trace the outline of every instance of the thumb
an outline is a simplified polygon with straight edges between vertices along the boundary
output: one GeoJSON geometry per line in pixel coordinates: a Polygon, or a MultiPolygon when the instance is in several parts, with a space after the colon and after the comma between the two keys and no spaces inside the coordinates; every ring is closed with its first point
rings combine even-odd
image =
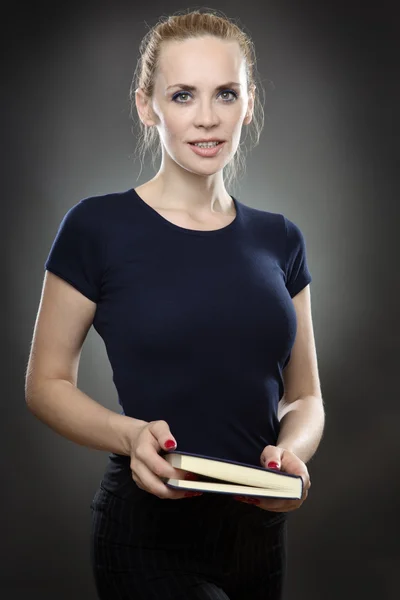
{"type": "Polygon", "coordinates": [[[166,450],[170,451],[175,449],[177,447],[177,443],[174,437],[171,433],[168,423],[162,420],[154,421],[149,423],[149,429],[153,435],[155,439],[155,443],[158,443],[162,450],[166,450]]]}
{"type": "Polygon", "coordinates": [[[173,450],[177,447],[177,443],[176,442],[172,437],[173,436],[169,435],[167,440],[165,440],[163,444],[166,449],[169,450],[173,450]]]}
{"type": "Polygon", "coordinates": [[[260,460],[262,466],[272,469],[280,470],[281,464],[282,450],[272,445],[268,445],[270,446],[266,446],[261,455],[260,460]]]}

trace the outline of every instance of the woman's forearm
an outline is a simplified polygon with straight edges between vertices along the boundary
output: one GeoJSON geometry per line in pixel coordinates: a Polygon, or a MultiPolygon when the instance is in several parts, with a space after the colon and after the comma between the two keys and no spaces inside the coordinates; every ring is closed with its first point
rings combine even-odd
{"type": "Polygon", "coordinates": [[[129,456],[132,441],[141,426],[147,422],[119,414],[106,408],[91,398],[67,380],[59,379],[47,379],[33,392],[26,396],[26,402],[31,412],[40,420],[62,436],[78,444],[91,448],[129,456]]]}
{"type": "Polygon", "coordinates": [[[316,451],[322,438],[325,420],[325,415],[322,398],[314,396],[307,396],[290,403],[282,403],[279,408],[278,413],[278,418],[280,418],[280,431],[276,446],[292,451],[295,454],[305,463],[309,461],[316,451]]]}

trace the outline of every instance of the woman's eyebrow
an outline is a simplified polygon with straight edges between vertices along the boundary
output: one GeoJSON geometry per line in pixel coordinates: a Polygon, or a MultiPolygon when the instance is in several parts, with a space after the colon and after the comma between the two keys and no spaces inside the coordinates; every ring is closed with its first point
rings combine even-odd
{"type": "MultiPolygon", "coordinates": [[[[186,89],[190,91],[197,91],[197,87],[187,84],[181,83],[177,83],[167,87],[166,90],[168,90],[173,87],[180,87],[186,89]]],[[[215,89],[217,90],[226,89],[224,88],[235,86],[241,86],[241,84],[237,82],[229,82],[227,83],[219,86],[215,89]]]]}

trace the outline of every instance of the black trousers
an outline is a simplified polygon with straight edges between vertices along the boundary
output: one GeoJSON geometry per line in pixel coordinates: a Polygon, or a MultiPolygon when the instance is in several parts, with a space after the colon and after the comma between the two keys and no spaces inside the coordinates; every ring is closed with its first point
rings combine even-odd
{"type": "Polygon", "coordinates": [[[177,500],[162,499],[141,490],[132,479],[127,492],[126,484],[123,493],[106,490],[102,481],[90,505],[92,520],[90,555],[99,600],[282,600],[286,568],[287,513],[278,513],[262,510],[256,506],[242,503],[225,494],[210,494],[177,500]]]}

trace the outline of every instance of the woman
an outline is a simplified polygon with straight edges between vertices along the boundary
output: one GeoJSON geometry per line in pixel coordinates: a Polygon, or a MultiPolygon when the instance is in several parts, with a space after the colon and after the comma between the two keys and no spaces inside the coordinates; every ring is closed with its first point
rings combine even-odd
{"type": "Polygon", "coordinates": [[[47,270],[28,369],[26,397],[32,411],[59,433],[80,444],[110,452],[108,466],[91,505],[92,515],[91,560],[99,599],[172,600],[280,600],[286,572],[286,514],[301,507],[311,483],[306,464],[319,446],[324,419],[311,317],[309,282],[304,239],[298,227],[283,215],[250,208],[226,192],[223,169],[234,175],[242,128],[254,123],[257,102],[253,47],[248,36],[224,16],[194,10],[160,21],[146,36],[132,89],[146,148],[158,138],[163,156],[157,176],[133,190],[83,199],[65,214],[45,265],[47,270]],[[163,479],[188,475],[165,461],[160,452],[170,448],[284,470],[304,477],[304,494],[300,501],[237,498],[223,494],[189,494],[165,486],[163,479]],[[86,334],[92,324],[105,342],[122,411],[120,415],[103,407],[76,388],[79,357],[86,334]]]}

